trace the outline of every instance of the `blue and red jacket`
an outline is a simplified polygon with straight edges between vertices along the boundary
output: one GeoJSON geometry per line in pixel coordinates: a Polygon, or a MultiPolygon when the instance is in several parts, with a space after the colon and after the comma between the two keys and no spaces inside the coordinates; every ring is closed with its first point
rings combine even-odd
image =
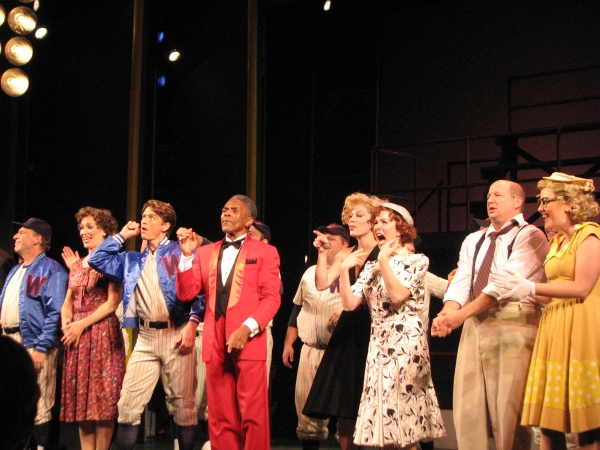
{"type": "MultiPolygon", "coordinates": [[[[113,281],[122,282],[123,290],[123,328],[134,328],[138,326],[137,306],[132,299],[132,295],[140,277],[150,249],[146,248],[143,252],[127,251],[121,251],[125,239],[120,233],[106,239],[91,255],[88,261],[89,265],[113,281]]],[[[157,263],[159,282],[171,319],[177,328],[187,322],[191,313],[202,317],[204,311],[205,303],[203,295],[198,295],[194,302],[183,302],[178,299],[176,294],[175,283],[181,252],[179,242],[169,240],[166,236],[159,244],[157,248],[157,263]]]]}
{"type": "MultiPolygon", "coordinates": [[[[62,266],[44,253],[40,253],[26,269],[19,291],[19,299],[20,331],[23,345],[27,348],[32,348],[41,353],[46,353],[58,344],[58,332],[60,325],[60,312],[66,295],[68,284],[68,273],[62,266]]],[[[0,308],[1,310],[6,288],[15,272],[21,268],[22,263],[13,267],[6,280],[0,296],[0,308]]]]}

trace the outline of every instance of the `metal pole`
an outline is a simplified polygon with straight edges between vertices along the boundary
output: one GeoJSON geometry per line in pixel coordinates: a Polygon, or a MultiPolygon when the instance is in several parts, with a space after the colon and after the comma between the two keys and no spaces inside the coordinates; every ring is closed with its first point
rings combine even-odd
{"type": "Polygon", "coordinates": [[[258,56],[258,0],[248,0],[248,56],[247,79],[247,153],[246,186],[246,195],[257,202],[257,152],[258,130],[258,78],[257,74],[258,56]]]}
{"type": "MultiPolygon", "coordinates": [[[[143,33],[144,0],[134,0],[132,57],[129,126],[128,165],[126,220],[135,220],[139,209],[138,203],[140,153],[139,155],[140,137],[141,99],[142,77],[143,33]]],[[[136,241],[131,239],[126,242],[126,250],[135,250],[136,241]]]]}

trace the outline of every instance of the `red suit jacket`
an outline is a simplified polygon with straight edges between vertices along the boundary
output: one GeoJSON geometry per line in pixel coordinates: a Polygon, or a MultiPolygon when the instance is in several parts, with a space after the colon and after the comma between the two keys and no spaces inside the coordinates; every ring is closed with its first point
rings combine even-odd
{"type": "MultiPolygon", "coordinates": [[[[246,236],[235,265],[226,315],[226,339],[250,317],[258,322],[260,329],[259,333],[250,339],[238,355],[238,359],[255,360],[266,360],[266,335],[264,331],[267,324],[275,315],[279,308],[281,300],[280,293],[279,256],[275,247],[258,241],[246,236]]],[[[223,240],[215,243],[200,247],[196,250],[192,268],[177,274],[176,287],[178,298],[185,301],[192,300],[202,289],[206,297],[206,307],[202,345],[203,362],[210,362],[215,320],[217,279],[219,256],[223,240]]]]}

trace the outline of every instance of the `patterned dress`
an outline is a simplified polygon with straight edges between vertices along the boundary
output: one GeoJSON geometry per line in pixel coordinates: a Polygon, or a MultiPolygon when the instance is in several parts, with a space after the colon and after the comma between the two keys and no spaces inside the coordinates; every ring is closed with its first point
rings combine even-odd
{"type": "MultiPolygon", "coordinates": [[[[62,380],[61,407],[60,420],[66,422],[114,420],[117,416],[117,405],[125,369],[125,357],[123,340],[117,316],[113,313],[85,329],[81,335],[78,344],[65,347],[64,365],[62,380]]],[[[84,268],[81,259],[70,268],[69,287],[73,293],[73,322],[90,315],[108,299],[108,279],[90,267],[84,268]]]]}
{"type": "Polygon", "coordinates": [[[379,263],[373,262],[367,263],[360,277],[352,288],[355,295],[361,297],[368,304],[371,314],[371,334],[363,390],[356,427],[354,442],[359,445],[381,447],[387,445],[407,446],[418,441],[438,438],[444,435],[445,431],[430,372],[430,360],[426,334],[418,313],[423,308],[424,300],[424,282],[429,259],[421,254],[405,256],[398,255],[390,261],[390,265],[399,282],[411,292],[410,297],[396,309],[391,305],[379,267],[379,263]]]}
{"type": "MultiPolygon", "coordinates": [[[[597,330],[600,319],[600,278],[586,299],[576,298],[552,298],[545,310],[540,323],[528,376],[522,418],[522,425],[533,425],[557,431],[579,433],[600,427],[600,337],[597,330]]],[[[551,283],[570,281],[574,280],[577,248],[590,233],[600,238],[600,225],[590,222],[575,226],[576,231],[569,243],[558,251],[565,235],[557,235],[551,242],[551,247],[544,264],[547,277],[551,283]]]]}

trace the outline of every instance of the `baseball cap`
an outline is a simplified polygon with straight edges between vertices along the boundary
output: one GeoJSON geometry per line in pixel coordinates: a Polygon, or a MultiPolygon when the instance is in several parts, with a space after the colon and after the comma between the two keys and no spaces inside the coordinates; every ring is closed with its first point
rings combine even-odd
{"type": "Polygon", "coordinates": [[[50,242],[51,240],[52,232],[51,228],[49,224],[43,220],[36,218],[32,217],[25,222],[21,223],[13,221],[13,224],[21,226],[26,228],[31,229],[43,237],[46,241],[50,242]]]}
{"type": "Polygon", "coordinates": [[[414,224],[412,217],[406,208],[403,207],[399,205],[393,203],[385,202],[387,203],[382,203],[381,206],[392,210],[399,214],[405,221],[411,225],[415,225],[414,224]]]}
{"type": "Polygon", "coordinates": [[[317,228],[318,232],[341,236],[345,240],[349,242],[350,238],[349,232],[341,225],[334,223],[325,226],[321,226],[317,228]]]}
{"type": "Polygon", "coordinates": [[[254,221],[253,225],[269,242],[270,244],[271,240],[271,234],[269,226],[259,221],[254,221]]]}

